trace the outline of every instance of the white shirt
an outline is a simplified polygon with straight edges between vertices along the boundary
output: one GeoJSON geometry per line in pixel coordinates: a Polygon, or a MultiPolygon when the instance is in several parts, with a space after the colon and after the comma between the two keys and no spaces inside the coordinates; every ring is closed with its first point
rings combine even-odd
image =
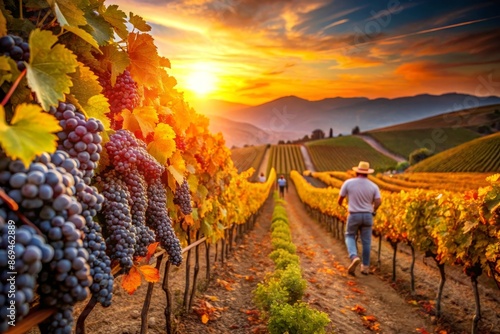
{"type": "Polygon", "coordinates": [[[363,177],[354,177],[356,178],[349,179],[344,182],[340,190],[340,196],[344,197],[348,197],[348,211],[352,213],[355,212],[373,212],[373,203],[375,199],[381,198],[379,189],[377,185],[367,178],[363,177]]]}

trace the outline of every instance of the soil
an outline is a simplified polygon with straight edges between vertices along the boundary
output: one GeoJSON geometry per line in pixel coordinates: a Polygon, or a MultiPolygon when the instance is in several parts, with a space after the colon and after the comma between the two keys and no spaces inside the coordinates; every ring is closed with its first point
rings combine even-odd
{"type": "MultiPolygon", "coordinates": [[[[381,268],[376,267],[378,242],[376,238],[372,244],[371,273],[367,276],[358,273],[355,277],[346,274],[349,261],[343,241],[335,239],[325,228],[309,216],[291,184],[285,197],[292,237],[300,257],[303,276],[308,282],[304,300],[313,307],[328,314],[331,322],[326,329],[326,333],[470,333],[475,304],[471,288],[466,276],[454,268],[447,268],[447,279],[443,295],[441,318],[435,317],[434,302],[440,275],[431,260],[424,261],[419,256],[415,267],[417,295],[412,296],[409,291],[410,280],[409,271],[410,258],[408,250],[402,248],[397,254],[397,281],[392,283],[392,247],[382,242],[381,268]]],[[[271,197],[263,207],[254,227],[233,249],[222,264],[219,245],[218,260],[214,261],[215,254],[213,245],[209,256],[212,262],[211,278],[206,281],[205,246],[200,246],[200,270],[196,297],[187,312],[182,308],[185,282],[185,265],[173,269],[169,275],[174,307],[173,325],[175,333],[183,334],[194,333],[267,333],[265,321],[259,318],[259,313],[252,301],[252,292],[267,274],[274,270],[272,261],[267,256],[272,250],[270,244],[270,225],[274,203],[271,197]],[[208,321],[205,325],[201,317],[203,313],[209,314],[208,321]]],[[[148,286],[144,282],[134,295],[127,295],[119,286],[115,290],[113,305],[107,309],[97,306],[86,320],[86,333],[113,334],[140,333],[141,311],[148,286]]],[[[479,333],[500,333],[500,292],[488,277],[480,285],[482,318],[479,324],[479,333]]],[[[166,333],[164,312],[166,299],[160,284],[155,284],[149,315],[149,333],[166,333]]],[[[194,267],[194,254],[190,254],[190,263],[194,267]]]]}

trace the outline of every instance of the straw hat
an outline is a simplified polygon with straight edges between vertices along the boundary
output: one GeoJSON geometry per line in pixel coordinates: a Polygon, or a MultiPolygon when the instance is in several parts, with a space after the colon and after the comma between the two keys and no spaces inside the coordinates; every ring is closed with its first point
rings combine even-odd
{"type": "Polygon", "coordinates": [[[369,163],[364,161],[360,161],[358,165],[358,167],[354,167],[352,168],[355,172],[363,174],[370,174],[374,172],[374,169],[371,169],[369,163]]]}

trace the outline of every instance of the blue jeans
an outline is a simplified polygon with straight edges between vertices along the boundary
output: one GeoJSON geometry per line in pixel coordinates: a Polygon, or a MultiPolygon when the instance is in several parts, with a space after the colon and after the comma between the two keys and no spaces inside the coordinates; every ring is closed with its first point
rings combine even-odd
{"type": "Polygon", "coordinates": [[[345,235],[345,240],[348,252],[351,259],[351,261],[354,257],[358,256],[357,252],[356,241],[356,236],[359,230],[361,231],[360,235],[362,244],[362,262],[364,266],[369,266],[370,262],[371,240],[372,231],[373,223],[373,217],[371,213],[350,213],[348,217],[345,235]]]}

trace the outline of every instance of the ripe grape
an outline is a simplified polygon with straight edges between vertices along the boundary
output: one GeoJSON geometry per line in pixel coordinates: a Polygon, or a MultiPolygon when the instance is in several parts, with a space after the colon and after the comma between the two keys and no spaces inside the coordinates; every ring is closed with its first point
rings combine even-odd
{"type": "Polygon", "coordinates": [[[19,71],[23,71],[26,67],[25,62],[29,62],[30,57],[30,53],[29,44],[25,42],[20,36],[8,35],[0,38],[0,55],[4,55],[13,59],[16,63],[19,71]]]}
{"type": "Polygon", "coordinates": [[[92,118],[86,120],[84,115],[77,110],[75,106],[69,103],[60,102],[57,109],[52,107],[49,112],[57,118],[62,129],[57,135],[59,139],[58,144],[58,149],[66,152],[75,160],[67,163],[76,165],[83,173],[83,179],[88,185],[94,175],[94,171],[100,159],[100,154],[102,150],[100,133],[104,130],[104,126],[99,120],[92,118]]]}
{"type": "Polygon", "coordinates": [[[190,214],[192,211],[191,201],[191,197],[190,193],[189,186],[186,179],[185,178],[183,182],[181,185],[176,191],[174,195],[174,199],[173,202],[178,205],[179,205],[181,210],[183,214],[190,214]]]}
{"type": "Polygon", "coordinates": [[[152,227],[156,234],[156,238],[169,255],[169,261],[178,267],[182,262],[182,251],[179,240],[176,235],[172,227],[170,218],[165,204],[167,199],[165,190],[160,180],[158,178],[148,186],[148,195],[147,224],[152,227]]]}
{"type": "Polygon", "coordinates": [[[106,73],[99,78],[100,83],[103,88],[103,93],[110,103],[110,113],[109,115],[112,120],[112,129],[121,129],[122,121],[115,120],[117,115],[121,113],[124,108],[132,111],[140,104],[140,96],[138,92],[138,86],[131,76],[130,71],[126,70],[124,72],[117,76],[115,85],[112,87],[110,74],[106,73]]]}

